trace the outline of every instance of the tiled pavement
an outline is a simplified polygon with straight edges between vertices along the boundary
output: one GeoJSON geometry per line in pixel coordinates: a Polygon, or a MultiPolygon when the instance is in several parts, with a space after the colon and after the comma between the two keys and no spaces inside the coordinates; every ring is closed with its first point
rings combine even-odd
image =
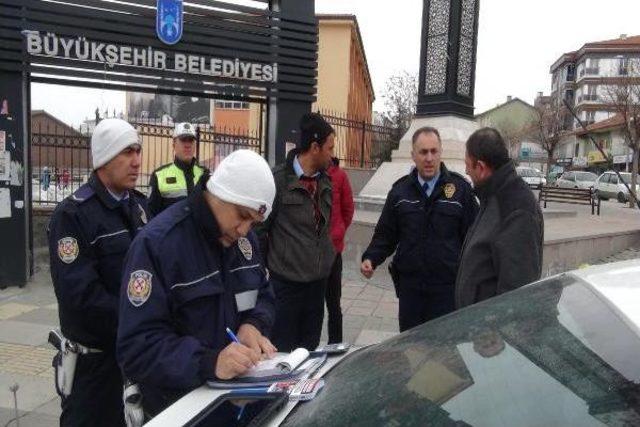
{"type": "MultiPolygon", "coordinates": [[[[57,426],[60,411],[58,398],[55,392],[51,359],[55,353],[52,347],[46,343],[49,330],[58,325],[57,306],[47,266],[39,270],[25,288],[8,288],[0,291],[0,427],[5,425],[15,418],[13,393],[8,388],[18,383],[17,396],[21,427],[50,427],[57,426]]],[[[397,301],[393,291],[362,281],[346,280],[342,290],[344,340],[361,345],[378,342],[396,334],[398,330],[397,317],[397,301]]],[[[321,339],[326,343],[326,327],[321,339]]],[[[355,271],[344,276],[356,277],[355,271]]],[[[15,420],[8,425],[16,426],[15,420]]]]}

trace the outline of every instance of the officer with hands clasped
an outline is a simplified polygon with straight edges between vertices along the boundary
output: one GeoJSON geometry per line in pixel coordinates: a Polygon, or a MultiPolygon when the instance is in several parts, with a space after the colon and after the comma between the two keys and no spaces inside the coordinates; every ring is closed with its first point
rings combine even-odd
{"type": "Polygon", "coordinates": [[[91,139],[91,152],[94,170],[88,182],[59,204],[52,216],[48,232],[50,255],[51,274],[58,303],[62,336],[53,332],[49,339],[61,350],[54,360],[57,392],[62,396],[62,410],[60,424],[64,426],[113,426],[124,425],[122,398],[123,380],[116,362],[115,351],[121,274],[125,255],[132,241],[147,221],[146,197],[134,189],[141,165],[141,147],[137,131],[128,123],[119,119],[104,119],[96,126],[91,139]]]}
{"type": "Polygon", "coordinates": [[[180,397],[209,380],[228,380],[245,373],[263,357],[270,357],[276,350],[268,338],[274,319],[274,294],[261,258],[257,240],[250,228],[269,217],[276,191],[273,176],[266,161],[256,153],[248,150],[239,150],[224,158],[211,177],[205,176],[187,199],[173,205],[152,221],[134,241],[126,259],[122,281],[117,350],[117,359],[125,375],[140,386],[144,411],[147,416],[154,416],[180,397]],[[226,332],[226,327],[236,332],[239,342],[234,342],[226,332]]]}

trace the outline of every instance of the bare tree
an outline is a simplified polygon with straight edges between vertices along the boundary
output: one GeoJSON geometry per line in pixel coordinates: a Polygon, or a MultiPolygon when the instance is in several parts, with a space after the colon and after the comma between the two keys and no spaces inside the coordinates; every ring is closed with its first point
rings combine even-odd
{"type": "Polygon", "coordinates": [[[417,103],[418,82],[417,75],[403,71],[388,78],[383,95],[385,110],[382,115],[384,124],[396,128],[397,130],[396,140],[399,141],[409,128],[414,115],[417,103]]]}
{"type": "MultiPolygon", "coordinates": [[[[622,123],[622,131],[626,145],[632,150],[632,164],[631,189],[637,197],[636,188],[638,177],[640,145],[640,63],[636,60],[628,60],[626,63],[622,62],[620,66],[620,76],[612,84],[610,79],[605,86],[603,84],[603,102],[613,109],[620,118],[622,123]]],[[[635,206],[634,200],[630,196],[629,203],[632,208],[635,206]]]]}
{"type": "Polygon", "coordinates": [[[550,103],[536,105],[536,119],[532,126],[532,135],[536,138],[547,155],[547,174],[550,172],[554,153],[560,141],[565,125],[568,112],[564,106],[556,99],[552,99],[550,103]]]}
{"type": "Polygon", "coordinates": [[[510,157],[515,160],[519,158],[522,142],[531,136],[532,132],[532,123],[519,123],[515,121],[507,119],[497,121],[487,124],[497,129],[502,136],[508,148],[510,157]]]}

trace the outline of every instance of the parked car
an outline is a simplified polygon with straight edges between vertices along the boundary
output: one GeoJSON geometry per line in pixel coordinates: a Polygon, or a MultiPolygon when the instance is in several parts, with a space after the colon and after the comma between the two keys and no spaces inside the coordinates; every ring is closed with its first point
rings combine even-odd
{"type": "Polygon", "coordinates": [[[541,189],[543,185],[546,185],[547,181],[546,179],[540,171],[536,169],[528,167],[517,167],[516,170],[518,175],[532,188],[541,189]]]}
{"type": "Polygon", "coordinates": [[[550,185],[554,185],[557,180],[563,173],[563,171],[561,170],[554,170],[549,173],[547,177],[547,184],[550,185]]]}
{"type": "MultiPolygon", "coordinates": [[[[610,198],[615,198],[621,203],[625,203],[629,201],[629,192],[626,187],[619,179],[616,173],[612,171],[607,171],[600,176],[597,180],[595,186],[596,195],[601,199],[606,200],[610,198]]],[[[631,187],[631,173],[621,172],[620,174],[624,182],[631,187]]],[[[636,195],[640,190],[640,185],[636,184],[636,195]]]]}
{"type": "Polygon", "coordinates": [[[562,174],[562,176],[556,180],[555,187],[566,188],[587,189],[591,189],[595,187],[595,182],[598,177],[597,175],[591,172],[579,171],[570,171],[562,174]]]}
{"type": "Polygon", "coordinates": [[[285,426],[592,426],[640,426],[640,274],[640,259],[587,268],[554,276],[426,323],[376,345],[354,351],[342,359],[327,360],[327,366],[315,376],[323,376],[326,385],[312,401],[268,404],[260,400],[229,401],[229,391],[222,392],[202,387],[191,392],[153,419],[149,426],[188,425],[247,425],[252,421],[243,414],[268,418],[250,425],[285,426]],[[222,412],[230,412],[230,418],[222,420],[222,412]]]}

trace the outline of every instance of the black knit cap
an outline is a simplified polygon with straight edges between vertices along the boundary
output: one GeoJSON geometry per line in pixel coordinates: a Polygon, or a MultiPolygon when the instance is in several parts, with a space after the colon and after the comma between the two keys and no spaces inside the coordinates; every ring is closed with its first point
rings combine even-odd
{"type": "Polygon", "coordinates": [[[302,151],[307,151],[313,142],[316,142],[322,145],[330,134],[335,133],[333,128],[319,113],[308,113],[303,115],[300,121],[300,147],[302,151]]]}

